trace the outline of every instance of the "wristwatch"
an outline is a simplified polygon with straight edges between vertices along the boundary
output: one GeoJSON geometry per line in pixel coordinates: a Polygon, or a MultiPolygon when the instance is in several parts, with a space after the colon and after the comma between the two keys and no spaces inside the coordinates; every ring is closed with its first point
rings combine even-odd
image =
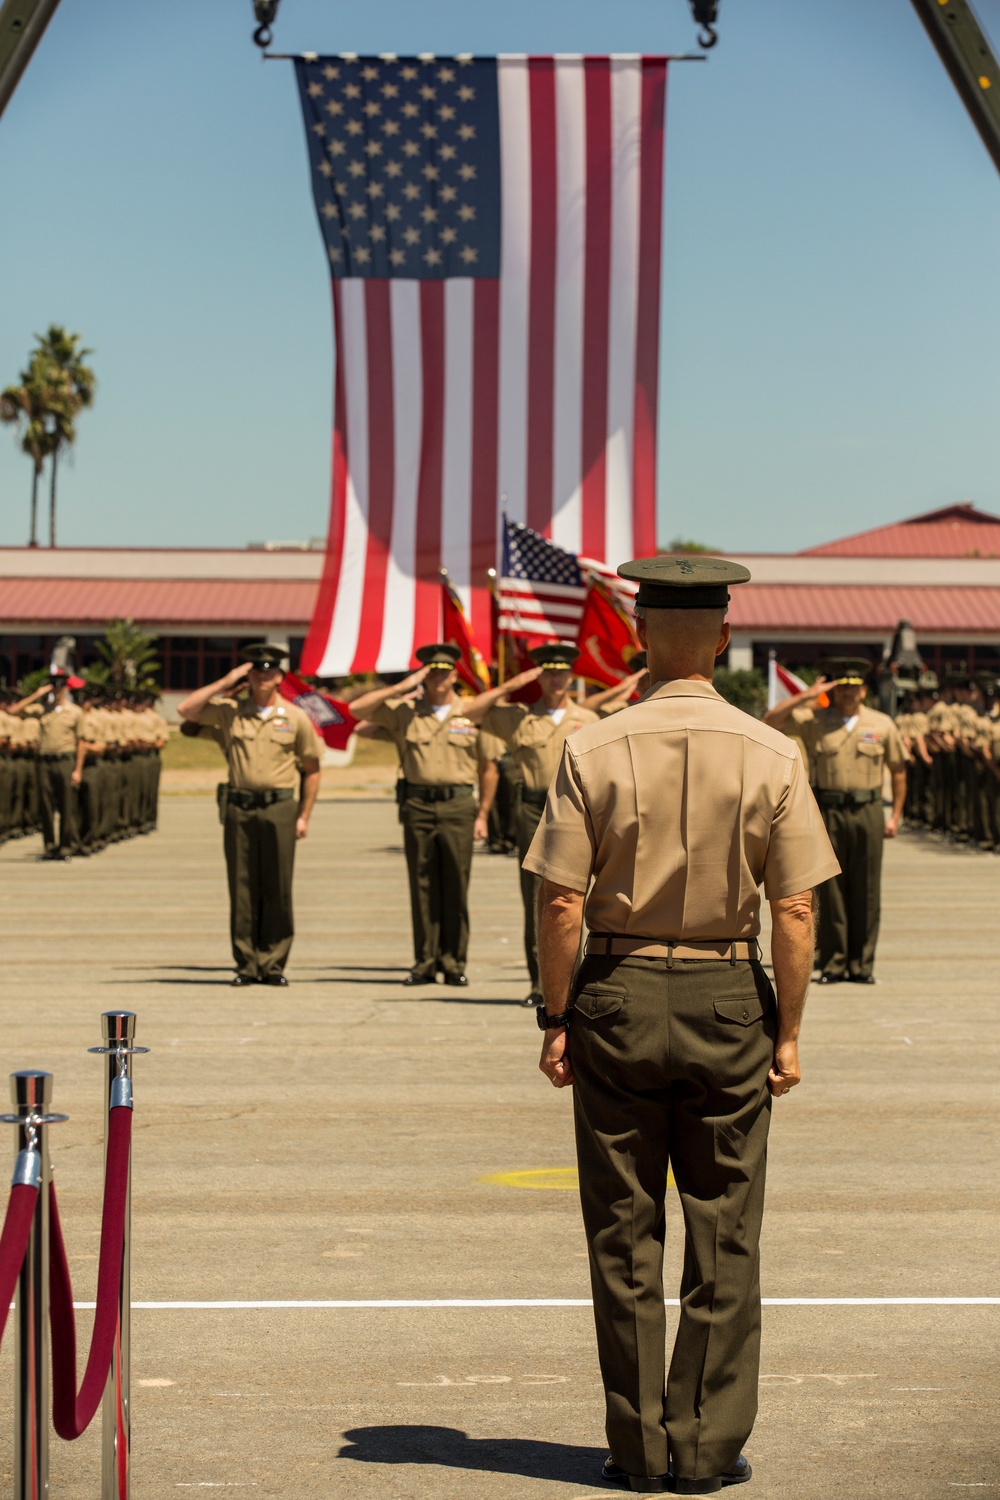
{"type": "Polygon", "coordinates": [[[556,1015],[547,1014],[544,1004],[536,1006],[536,1019],[539,1029],[543,1031],[550,1029],[568,1028],[570,1022],[570,1012],[566,1012],[556,1015]]]}

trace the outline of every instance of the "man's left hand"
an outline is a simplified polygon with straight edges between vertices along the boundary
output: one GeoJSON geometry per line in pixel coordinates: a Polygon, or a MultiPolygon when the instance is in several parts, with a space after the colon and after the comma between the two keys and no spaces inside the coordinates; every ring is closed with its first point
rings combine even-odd
{"type": "Polygon", "coordinates": [[[554,1087],[560,1088],[572,1085],[574,1080],[571,1062],[568,1028],[563,1027],[545,1033],[539,1065],[540,1070],[549,1078],[554,1087]]]}
{"type": "Polygon", "coordinates": [[[893,838],[897,835],[899,827],[899,819],[897,815],[893,814],[886,820],[884,834],[885,838],[889,839],[893,838]]]}
{"type": "Polygon", "coordinates": [[[488,827],[489,815],[480,813],[476,818],[474,825],[473,836],[474,842],[485,842],[488,838],[488,827]]]}
{"type": "Polygon", "coordinates": [[[297,817],[296,828],[296,839],[299,840],[306,838],[308,831],[308,820],[304,817],[297,817]]]}

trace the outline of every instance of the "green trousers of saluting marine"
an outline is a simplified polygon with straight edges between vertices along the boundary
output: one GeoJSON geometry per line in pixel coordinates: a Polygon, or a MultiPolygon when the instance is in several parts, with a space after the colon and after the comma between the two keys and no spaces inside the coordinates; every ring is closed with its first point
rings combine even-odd
{"type": "Polygon", "coordinates": [[[401,816],[409,880],[414,946],[414,975],[433,978],[439,968],[445,974],[464,974],[469,940],[468,887],[471,872],[476,804],[469,788],[469,794],[442,801],[425,801],[411,795],[402,803],[401,816]]]}
{"type": "Polygon", "coordinates": [[[860,806],[821,807],[829,836],[842,873],[818,887],[819,903],[818,945],[820,970],[834,978],[864,978],[872,974],[880,923],[882,866],[885,822],[881,802],[877,800],[860,806]]]}
{"type": "Polygon", "coordinates": [[[570,1034],[581,1198],[589,1251],[598,1347],[606,1400],[607,1438],[616,1463],[635,1475],[661,1475],[672,1460],[675,1470],[697,1478],[726,1472],[735,1464],[756,1417],[760,1338],[759,1238],[763,1211],[770,1098],[766,1079],[773,1055],[777,1011],[768,981],[759,963],[679,960],[587,957],[578,973],[570,1034]],[[663,1260],[668,1166],[672,1167],[684,1219],[685,1243],[677,1334],[666,1378],[663,1260]]]}
{"type": "Polygon", "coordinates": [[[292,884],[298,810],[297,800],[292,798],[260,808],[244,809],[228,804],[224,826],[224,843],[230,899],[230,925],[232,950],[238,973],[260,980],[283,972],[293,942],[292,884]]]}
{"type": "Polygon", "coordinates": [[[76,851],[78,842],[78,823],[77,790],[71,779],[74,766],[74,756],[68,755],[53,759],[41,758],[38,763],[38,782],[40,815],[46,855],[71,855],[76,851]],[[58,817],[58,834],[55,828],[58,817]]]}
{"type": "Polygon", "coordinates": [[[524,915],[524,944],[532,991],[539,990],[539,967],[537,947],[537,924],[536,911],[541,879],[523,868],[523,863],[541,818],[544,807],[544,796],[524,790],[516,817],[517,851],[520,865],[520,884],[524,915]]]}

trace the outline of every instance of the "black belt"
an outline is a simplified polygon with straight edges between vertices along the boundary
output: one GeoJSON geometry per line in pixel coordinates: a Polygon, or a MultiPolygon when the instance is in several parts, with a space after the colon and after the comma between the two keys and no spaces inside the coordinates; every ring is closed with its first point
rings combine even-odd
{"type": "Polygon", "coordinates": [[[450,800],[472,794],[472,785],[462,784],[435,786],[428,786],[404,782],[404,794],[407,799],[414,798],[427,802],[438,802],[450,800]]]}
{"type": "Polygon", "coordinates": [[[75,756],[71,751],[64,753],[45,753],[39,755],[39,759],[46,762],[57,762],[70,760],[74,760],[75,756]]]}
{"type": "Polygon", "coordinates": [[[259,791],[246,790],[227,787],[227,799],[229,804],[243,810],[252,810],[264,808],[274,804],[292,799],[295,794],[293,789],[289,788],[268,789],[259,791]]]}
{"type": "Polygon", "coordinates": [[[855,791],[827,790],[818,790],[816,796],[821,806],[837,807],[848,806],[862,806],[881,799],[881,790],[873,789],[855,791]]]}
{"type": "Polygon", "coordinates": [[[546,803],[548,795],[547,789],[543,790],[536,790],[525,788],[522,789],[522,801],[530,805],[538,807],[544,807],[546,803]]]}

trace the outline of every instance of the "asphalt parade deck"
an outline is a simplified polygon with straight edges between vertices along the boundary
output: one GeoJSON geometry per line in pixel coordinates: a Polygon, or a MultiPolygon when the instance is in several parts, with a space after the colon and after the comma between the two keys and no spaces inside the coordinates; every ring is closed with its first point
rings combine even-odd
{"type": "MultiPolygon", "coordinates": [[[[537,1072],[538,1031],[525,1010],[516,861],[477,854],[473,873],[470,990],[402,991],[410,950],[405,872],[394,808],[384,800],[320,802],[296,872],[297,937],[287,991],[231,991],[221,833],[208,798],[166,797],[160,832],[67,866],[36,864],[37,839],[0,850],[6,1071],[37,1064],[55,1073],[54,1107],[72,1116],[50,1134],[77,1298],[94,1297],[102,1163],[101,1062],[85,1050],[99,1041],[102,1009],[133,1008],[148,1056],[135,1062],[134,1301],[234,1305],[139,1307],[134,1316],[134,1500],[214,1487],[313,1500],[543,1500],[605,1493],[595,1477],[606,1450],[589,1307],[522,1304],[528,1299],[585,1303],[590,1291],[572,1169],[571,1107],[537,1072]],[[451,1300],[522,1305],[435,1306],[451,1300]]],[[[999,1298],[1000,990],[996,968],[1000,860],[907,835],[888,848],[879,988],[814,989],[807,1014],[803,1086],[774,1110],[764,1247],[764,1325],[760,1419],[747,1449],[756,1471],[748,1496],[824,1500],[837,1496],[939,1498],[1000,1489],[999,1306],[943,1300],[999,1298]]],[[[98,1423],[72,1448],[52,1438],[52,1500],[80,1500],[98,1493],[98,1423]]],[[[0,1358],[0,1491],[10,1492],[12,1332],[0,1358]]],[[[679,1213],[671,1214],[668,1293],[679,1276],[679,1213]]]]}

